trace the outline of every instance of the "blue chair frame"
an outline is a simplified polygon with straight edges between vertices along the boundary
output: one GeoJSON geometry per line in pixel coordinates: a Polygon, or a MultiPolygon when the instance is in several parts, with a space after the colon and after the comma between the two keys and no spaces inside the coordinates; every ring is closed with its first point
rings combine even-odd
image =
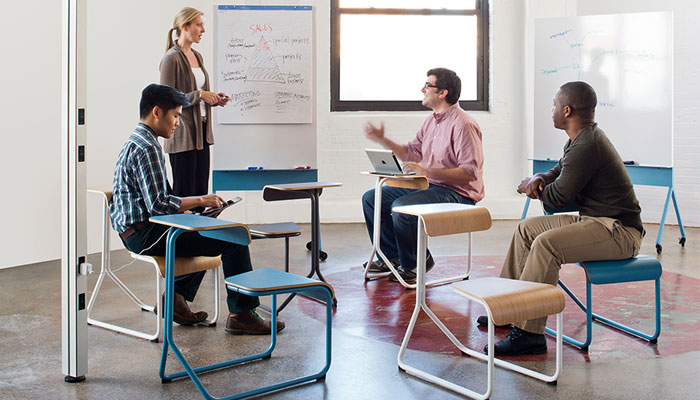
{"type": "MultiPolygon", "coordinates": [[[[558,284],[586,314],[586,340],[582,342],[564,334],[562,340],[577,347],[586,352],[592,340],[592,321],[596,320],[623,331],[647,340],[652,343],[656,343],[661,330],[660,309],[660,277],[662,273],[662,266],[656,257],[640,256],[621,260],[590,261],[575,263],[586,271],[586,304],[584,305],[574,293],[559,279],[558,284]],[[592,312],[591,284],[608,284],[629,282],[648,281],[655,280],[655,333],[650,335],[600,315],[592,312]]],[[[543,210],[546,215],[558,213],[578,211],[579,207],[575,203],[561,209],[553,209],[542,203],[543,210]]],[[[546,327],[546,332],[551,335],[556,336],[556,332],[546,327]]],[[[521,220],[526,218],[525,211],[521,220]]]]}
{"type": "MultiPolygon", "coordinates": [[[[576,263],[586,271],[586,304],[584,305],[572,291],[559,279],[559,284],[562,288],[586,314],[586,338],[583,342],[563,334],[563,341],[578,347],[586,352],[592,340],[592,321],[596,320],[623,331],[647,340],[652,343],[656,343],[661,330],[660,305],[660,277],[662,273],[661,263],[654,257],[641,256],[622,260],[585,262],[576,263]],[[651,335],[592,312],[591,284],[607,284],[653,280],[655,284],[655,332],[651,335]]],[[[556,336],[556,331],[546,327],[546,333],[556,336]]]]}
{"type": "MultiPolygon", "coordinates": [[[[223,397],[213,397],[203,385],[197,374],[220,369],[252,361],[270,358],[276,345],[277,333],[275,329],[277,318],[277,312],[271,312],[271,341],[268,349],[260,353],[195,368],[191,366],[173,339],[173,313],[174,283],[174,263],[177,238],[184,232],[197,231],[200,235],[224,241],[245,245],[250,244],[250,235],[247,226],[192,214],[177,214],[151,217],[152,222],[171,226],[167,236],[166,249],[166,273],[163,346],[159,371],[162,382],[166,383],[188,375],[204,398],[210,400],[222,400],[241,399],[277,390],[309,381],[324,379],[331,363],[331,349],[332,305],[333,293],[327,284],[318,282],[318,285],[301,287],[282,287],[265,290],[248,291],[238,288],[239,292],[250,295],[263,296],[268,295],[272,296],[271,310],[276,310],[277,304],[276,296],[283,293],[302,292],[309,296],[325,301],[327,306],[326,317],[326,363],[319,373],[223,397]],[[171,349],[185,370],[167,375],[165,369],[169,349],[171,349]]],[[[275,271],[285,275],[294,276],[280,271],[275,271]]],[[[246,274],[256,273],[256,269],[246,274]]],[[[317,282],[309,279],[308,282],[317,282]]]]}

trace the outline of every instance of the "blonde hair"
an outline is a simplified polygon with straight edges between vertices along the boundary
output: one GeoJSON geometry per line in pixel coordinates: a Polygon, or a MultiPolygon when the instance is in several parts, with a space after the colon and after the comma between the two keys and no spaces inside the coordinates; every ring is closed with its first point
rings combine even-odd
{"type": "Polygon", "coordinates": [[[174,19],[172,28],[168,31],[166,45],[166,52],[174,45],[173,36],[173,31],[175,31],[177,37],[179,37],[181,33],[181,28],[195,20],[198,17],[204,13],[192,7],[185,7],[176,14],[174,19]]]}

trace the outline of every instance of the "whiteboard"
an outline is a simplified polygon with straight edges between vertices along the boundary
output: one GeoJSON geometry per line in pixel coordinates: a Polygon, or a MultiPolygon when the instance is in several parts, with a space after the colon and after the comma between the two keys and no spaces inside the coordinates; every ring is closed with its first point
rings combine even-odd
{"type": "Polygon", "coordinates": [[[589,83],[597,93],[596,121],[610,139],[623,159],[644,165],[673,166],[673,133],[672,114],[673,55],[672,12],[643,13],[540,19],[535,21],[534,114],[534,159],[560,159],[567,138],[565,131],[554,129],[551,116],[552,102],[557,89],[566,82],[580,80],[589,83]]]}
{"type": "Polygon", "coordinates": [[[218,5],[216,15],[216,88],[231,96],[231,103],[218,112],[218,124],[305,123],[311,123],[313,114],[312,77],[313,58],[313,29],[312,6],[240,6],[218,5]]]}

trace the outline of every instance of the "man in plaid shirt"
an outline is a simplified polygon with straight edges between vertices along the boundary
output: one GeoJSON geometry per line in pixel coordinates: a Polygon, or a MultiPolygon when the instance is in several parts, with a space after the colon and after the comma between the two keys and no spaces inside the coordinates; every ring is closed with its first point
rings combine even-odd
{"type": "MultiPolygon", "coordinates": [[[[215,194],[187,197],[172,196],[166,173],[164,156],[158,137],[169,138],[179,124],[182,107],[191,105],[186,96],[178,90],[165,85],[151,84],[143,90],[140,105],[140,121],[120,152],[115,168],[113,184],[113,200],[110,211],[112,226],[119,234],[126,248],[134,253],[157,256],[165,256],[167,226],[150,223],[149,216],[180,213],[199,207],[220,207],[226,202],[215,194]]],[[[204,237],[195,232],[188,232],[179,236],[176,257],[221,256],[224,275],[228,277],[252,270],[248,247],[204,237]]],[[[260,304],[257,297],[246,296],[227,289],[227,303],[230,312],[225,330],[232,334],[270,334],[270,323],[259,316],[254,310],[260,304]]],[[[204,321],[208,316],[205,311],[192,312],[187,303],[193,300],[204,275],[203,271],[176,278],[173,319],[180,325],[193,325],[204,321]]],[[[278,320],[276,330],[281,331],[286,324],[278,320]]]]}

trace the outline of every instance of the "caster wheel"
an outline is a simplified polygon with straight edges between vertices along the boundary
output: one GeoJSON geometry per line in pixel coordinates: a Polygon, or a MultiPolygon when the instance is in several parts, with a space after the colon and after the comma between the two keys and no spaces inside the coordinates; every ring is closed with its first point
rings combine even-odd
{"type": "Polygon", "coordinates": [[[152,339],[151,342],[154,343],[159,343],[159,339],[157,337],[156,339],[152,339]]]}
{"type": "Polygon", "coordinates": [[[586,352],[586,354],[589,350],[589,348],[587,347],[583,347],[582,349],[581,347],[581,351],[586,352]]]}
{"type": "Polygon", "coordinates": [[[317,381],[324,381],[326,380],[326,376],[325,374],[322,376],[317,378],[317,381]]]}
{"type": "Polygon", "coordinates": [[[171,382],[171,379],[163,378],[161,380],[162,384],[168,383],[171,382]]]}
{"type": "Polygon", "coordinates": [[[552,386],[557,386],[557,381],[555,380],[556,381],[548,382],[547,383],[552,386]]]}
{"type": "Polygon", "coordinates": [[[271,358],[271,354],[268,355],[262,358],[263,359],[270,359],[271,358]]]}
{"type": "Polygon", "coordinates": [[[683,248],[685,245],[686,241],[686,237],[682,237],[680,238],[679,239],[679,243],[683,248]]]}
{"type": "Polygon", "coordinates": [[[217,323],[218,322],[215,322],[208,324],[208,327],[216,327],[217,323]]]}
{"type": "Polygon", "coordinates": [[[306,249],[310,251],[311,249],[312,242],[311,244],[311,242],[307,242],[306,245],[306,249]]]}
{"type": "Polygon", "coordinates": [[[149,312],[151,311],[145,308],[141,308],[141,311],[144,312],[149,312]]]}
{"type": "Polygon", "coordinates": [[[400,372],[405,372],[405,369],[404,369],[399,366],[398,369],[400,372]]]}
{"type": "Polygon", "coordinates": [[[658,340],[657,339],[653,339],[649,341],[651,342],[649,343],[656,344],[657,344],[658,340]]]}
{"type": "Polygon", "coordinates": [[[371,280],[369,278],[365,278],[365,282],[369,282],[371,280]]]}
{"type": "Polygon", "coordinates": [[[662,252],[662,245],[658,243],[655,245],[657,254],[661,254],[662,252]]]}
{"type": "Polygon", "coordinates": [[[464,280],[469,280],[469,276],[468,276],[463,279],[464,280]]]}
{"type": "Polygon", "coordinates": [[[332,301],[332,306],[333,308],[337,308],[337,305],[338,303],[336,298],[335,297],[332,301]]]}
{"type": "Polygon", "coordinates": [[[470,357],[468,354],[462,351],[461,353],[463,356],[470,357]]]}
{"type": "Polygon", "coordinates": [[[327,259],[328,255],[326,252],[322,251],[320,251],[319,257],[321,261],[325,261],[327,259]]]}

